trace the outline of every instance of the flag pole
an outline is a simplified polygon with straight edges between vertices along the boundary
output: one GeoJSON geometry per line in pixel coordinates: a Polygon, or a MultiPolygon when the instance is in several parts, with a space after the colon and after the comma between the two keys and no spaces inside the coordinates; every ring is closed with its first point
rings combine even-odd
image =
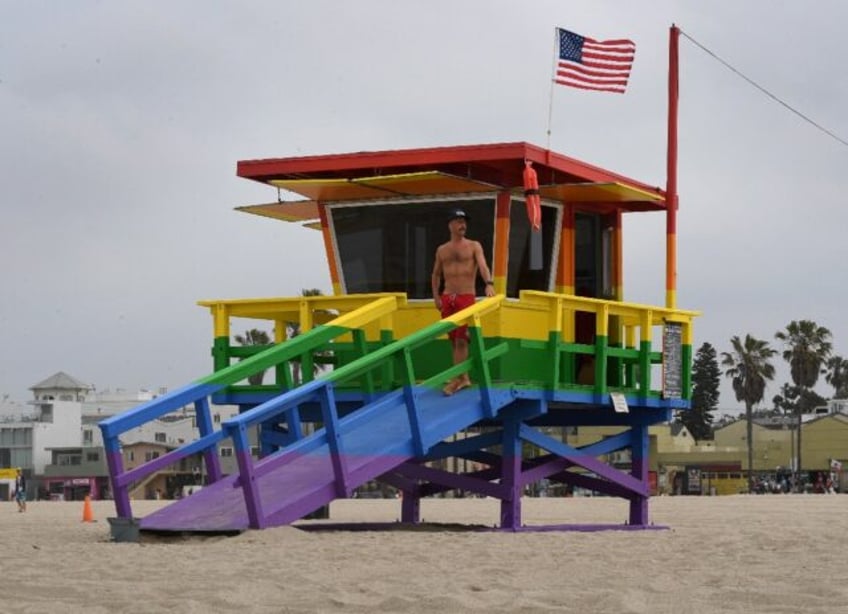
{"type": "Polygon", "coordinates": [[[677,134],[678,112],[678,52],[679,28],[673,24],[670,29],[669,48],[668,104],[667,153],[666,218],[666,307],[674,309],[676,305],[677,260],[676,255],[676,223],[678,202],[677,187],[677,134]]]}
{"type": "Polygon", "coordinates": [[[559,48],[559,27],[554,27],[554,42],[553,63],[551,75],[551,79],[549,99],[548,119],[546,135],[547,136],[546,149],[550,151],[551,132],[552,120],[552,113],[554,90],[556,70],[559,53],[558,46],[559,48]]]}

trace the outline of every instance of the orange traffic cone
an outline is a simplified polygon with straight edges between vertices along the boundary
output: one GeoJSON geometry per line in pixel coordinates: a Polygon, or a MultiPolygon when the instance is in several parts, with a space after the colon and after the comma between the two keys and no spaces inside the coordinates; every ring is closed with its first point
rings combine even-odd
{"type": "Polygon", "coordinates": [[[82,522],[94,522],[94,518],[89,495],[86,495],[84,499],[83,513],[82,518],[82,522]]]}

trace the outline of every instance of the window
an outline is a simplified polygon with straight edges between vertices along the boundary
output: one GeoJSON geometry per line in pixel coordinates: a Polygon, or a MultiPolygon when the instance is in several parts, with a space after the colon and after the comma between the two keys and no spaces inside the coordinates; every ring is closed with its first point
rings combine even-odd
{"type": "Polygon", "coordinates": [[[507,296],[517,297],[521,289],[553,291],[553,274],[558,253],[559,222],[559,208],[543,204],[541,209],[542,217],[541,233],[532,232],[523,201],[513,198],[510,208],[509,258],[507,284],[507,296]]]}
{"type": "Polygon", "coordinates": [[[56,464],[60,466],[77,466],[81,464],[82,460],[82,456],[78,454],[61,453],[56,455],[56,464]]]}
{"type": "Polygon", "coordinates": [[[99,453],[93,452],[88,452],[90,453],[86,453],[86,462],[98,462],[100,459],[99,453]]]}
{"type": "MultiPolygon", "coordinates": [[[[409,201],[362,205],[334,205],[329,208],[335,240],[338,248],[343,283],[347,293],[404,292],[411,298],[423,299],[431,297],[430,277],[437,247],[449,239],[447,213],[452,208],[461,207],[467,211],[470,218],[468,237],[481,242],[488,266],[492,267],[492,251],[495,217],[495,197],[455,199],[439,201],[409,201]]],[[[485,294],[484,284],[478,275],[477,295],[485,294]]]]}
{"type": "Polygon", "coordinates": [[[229,447],[221,447],[220,450],[220,456],[223,457],[232,457],[233,455],[233,448],[229,447]]]}
{"type": "Polygon", "coordinates": [[[127,452],[127,457],[128,461],[134,461],[134,451],[131,450],[127,452]]]}
{"type": "Polygon", "coordinates": [[[166,433],[162,432],[156,432],[154,435],[154,441],[162,443],[164,443],[167,441],[166,437],[166,433]]]}
{"type": "Polygon", "coordinates": [[[145,461],[151,461],[159,457],[160,456],[159,452],[155,451],[149,451],[145,453],[145,461]]]}
{"type": "Polygon", "coordinates": [[[213,417],[213,421],[216,425],[217,424],[221,422],[221,418],[220,414],[216,413],[213,417]]]}
{"type": "Polygon", "coordinates": [[[83,443],[87,444],[91,444],[93,441],[93,432],[89,429],[87,429],[83,431],[83,443]]]}
{"type": "Polygon", "coordinates": [[[598,274],[600,256],[599,249],[600,222],[597,215],[581,213],[575,216],[575,253],[574,257],[576,294],[580,296],[596,297],[600,294],[598,274]]]}

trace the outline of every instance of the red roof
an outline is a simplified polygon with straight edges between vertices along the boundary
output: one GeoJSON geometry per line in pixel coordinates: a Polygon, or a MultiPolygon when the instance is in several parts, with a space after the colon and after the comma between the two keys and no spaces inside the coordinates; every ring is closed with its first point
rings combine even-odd
{"type": "Polygon", "coordinates": [[[543,194],[546,186],[551,197],[559,197],[569,200],[569,184],[602,184],[623,186],[628,196],[607,197],[600,193],[584,202],[603,200],[615,201],[625,210],[665,209],[665,194],[661,189],[525,142],[348,153],[239,161],[237,169],[237,176],[287,188],[292,181],[313,180],[365,180],[372,178],[431,172],[513,190],[522,189],[524,164],[525,160],[533,162],[543,194]]]}

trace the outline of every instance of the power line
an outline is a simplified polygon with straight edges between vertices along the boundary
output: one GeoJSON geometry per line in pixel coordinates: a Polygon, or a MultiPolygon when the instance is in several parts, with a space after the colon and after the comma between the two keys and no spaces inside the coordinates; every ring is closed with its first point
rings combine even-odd
{"type": "Polygon", "coordinates": [[[745,75],[694,39],[682,30],[679,30],[681,34],[688,39],[695,45],[740,77],[778,103],[810,124],[842,144],[848,146],[848,142],[834,133],[813,120],[773,94],[745,75]]]}

